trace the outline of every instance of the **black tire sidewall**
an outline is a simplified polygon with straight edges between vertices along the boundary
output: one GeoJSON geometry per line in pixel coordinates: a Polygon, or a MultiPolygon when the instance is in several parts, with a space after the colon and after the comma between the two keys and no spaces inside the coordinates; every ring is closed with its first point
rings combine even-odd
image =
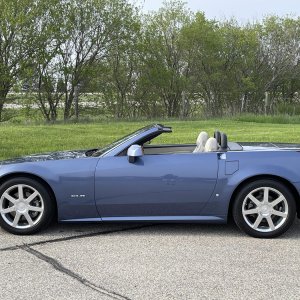
{"type": "Polygon", "coordinates": [[[293,223],[295,218],[296,212],[296,205],[294,197],[292,193],[289,188],[279,181],[274,180],[270,179],[262,179],[255,181],[251,182],[243,186],[238,193],[235,199],[232,212],[234,220],[237,226],[243,231],[249,235],[253,237],[260,238],[274,238],[279,236],[286,232],[290,227],[293,223]],[[246,196],[253,190],[260,187],[268,187],[273,188],[281,192],[284,196],[288,204],[288,214],[287,219],[283,225],[279,228],[271,232],[260,232],[255,230],[249,226],[243,218],[242,209],[243,202],[246,196]]]}
{"type": "Polygon", "coordinates": [[[11,233],[19,235],[26,235],[35,233],[39,231],[49,225],[52,220],[54,216],[55,211],[55,207],[53,199],[52,199],[48,190],[42,183],[34,179],[29,178],[25,177],[19,177],[10,179],[0,186],[0,199],[3,193],[10,187],[14,185],[21,184],[27,185],[32,187],[38,191],[43,199],[44,205],[44,211],[42,216],[39,222],[30,228],[23,229],[15,228],[6,223],[0,213],[0,226],[5,230],[11,233]]]}

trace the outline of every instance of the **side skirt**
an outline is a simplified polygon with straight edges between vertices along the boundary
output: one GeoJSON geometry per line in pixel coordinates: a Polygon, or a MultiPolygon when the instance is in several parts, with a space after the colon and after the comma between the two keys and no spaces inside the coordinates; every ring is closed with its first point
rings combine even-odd
{"type": "Polygon", "coordinates": [[[166,217],[158,216],[152,216],[148,217],[112,217],[96,218],[76,219],[60,220],[60,222],[168,222],[183,223],[188,222],[194,223],[192,222],[206,223],[223,224],[227,222],[226,216],[164,216],[166,217]]]}

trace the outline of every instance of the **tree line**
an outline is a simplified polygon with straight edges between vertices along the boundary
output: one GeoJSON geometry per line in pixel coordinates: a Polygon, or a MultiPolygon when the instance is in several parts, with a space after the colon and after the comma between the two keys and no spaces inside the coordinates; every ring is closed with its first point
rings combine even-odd
{"type": "Polygon", "coordinates": [[[63,119],[80,117],[79,97],[88,93],[95,93],[101,100],[107,112],[115,118],[158,117],[177,117],[186,118],[201,113],[209,117],[232,115],[243,113],[273,113],[276,108],[290,104],[297,105],[299,101],[300,79],[300,18],[270,16],[259,22],[242,25],[233,19],[222,21],[208,19],[203,12],[191,12],[182,1],[166,1],[158,11],[146,14],[138,7],[125,0],[0,0],[0,119],[9,93],[21,87],[33,96],[46,120],[53,121],[58,118],[58,110],[63,108],[63,119]]]}

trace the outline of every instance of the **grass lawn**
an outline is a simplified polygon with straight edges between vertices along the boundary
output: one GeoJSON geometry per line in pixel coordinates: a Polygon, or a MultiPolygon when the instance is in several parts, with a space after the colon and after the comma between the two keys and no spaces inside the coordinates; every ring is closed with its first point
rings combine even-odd
{"type": "MultiPolygon", "coordinates": [[[[48,151],[75,149],[85,149],[98,147],[109,143],[116,139],[150,123],[144,122],[107,122],[88,124],[69,124],[47,125],[0,125],[0,159],[8,158],[33,153],[38,153],[48,151]]],[[[300,124],[283,124],[261,123],[238,121],[225,120],[193,121],[168,121],[162,123],[173,127],[173,134],[164,134],[157,138],[155,143],[194,143],[201,130],[209,131],[210,136],[216,128],[227,133],[229,140],[234,141],[263,141],[286,142],[295,142],[300,143],[300,124]]]]}

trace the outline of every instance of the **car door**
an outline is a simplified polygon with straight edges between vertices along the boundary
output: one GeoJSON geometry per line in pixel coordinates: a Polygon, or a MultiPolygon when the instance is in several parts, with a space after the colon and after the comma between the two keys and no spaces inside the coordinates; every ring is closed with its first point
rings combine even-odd
{"type": "Polygon", "coordinates": [[[183,216],[199,216],[205,205],[213,193],[217,178],[218,164],[217,153],[212,153],[190,154],[176,154],[146,155],[139,157],[135,163],[129,163],[127,156],[100,158],[95,174],[95,197],[96,203],[99,213],[103,219],[145,219],[162,219],[162,217],[170,217],[168,218],[183,216]]]}

